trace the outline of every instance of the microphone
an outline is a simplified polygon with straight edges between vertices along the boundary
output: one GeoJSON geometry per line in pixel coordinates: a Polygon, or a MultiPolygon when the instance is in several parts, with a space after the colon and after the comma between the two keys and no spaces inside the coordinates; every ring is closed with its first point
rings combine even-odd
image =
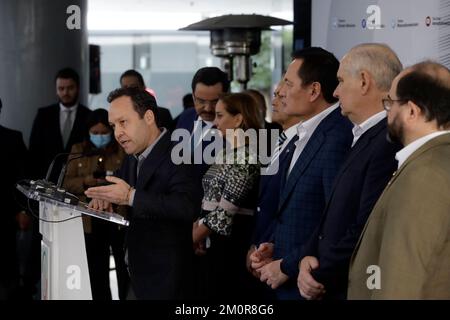
{"type": "Polygon", "coordinates": [[[57,190],[61,187],[64,180],[67,169],[68,164],[73,160],[79,159],[80,158],[92,156],[102,154],[103,150],[99,148],[100,149],[94,149],[86,152],[76,153],[72,153],[66,154],[70,156],[74,155],[76,157],[69,158],[63,166],[60,172],[56,186],[57,190]]]}
{"type": "Polygon", "coordinates": [[[50,176],[53,170],[54,165],[57,159],[58,159],[63,156],[74,155],[79,155],[84,154],[81,152],[79,153],[60,153],[55,156],[52,161],[47,171],[44,181],[49,182],[50,176]]]}
{"type": "Polygon", "coordinates": [[[56,186],[55,185],[54,183],[50,181],[50,177],[53,171],[53,168],[56,162],[56,160],[63,156],[74,155],[81,155],[84,153],[80,152],[78,153],[60,153],[55,156],[49,166],[46,175],[44,179],[39,179],[35,181],[34,180],[30,180],[30,184],[33,189],[52,189],[56,186]]]}

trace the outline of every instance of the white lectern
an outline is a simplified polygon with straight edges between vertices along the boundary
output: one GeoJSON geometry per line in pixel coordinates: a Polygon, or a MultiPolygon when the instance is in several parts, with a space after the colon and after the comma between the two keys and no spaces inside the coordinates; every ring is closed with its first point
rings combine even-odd
{"type": "Polygon", "coordinates": [[[54,189],[42,189],[21,185],[16,186],[27,198],[39,201],[39,215],[40,219],[39,230],[42,235],[41,250],[41,300],[88,300],[92,298],[85,245],[83,228],[81,216],[85,214],[119,224],[128,225],[128,221],[118,214],[100,212],[89,209],[85,204],[72,205],[70,200],[60,193],[56,198],[54,189]]]}

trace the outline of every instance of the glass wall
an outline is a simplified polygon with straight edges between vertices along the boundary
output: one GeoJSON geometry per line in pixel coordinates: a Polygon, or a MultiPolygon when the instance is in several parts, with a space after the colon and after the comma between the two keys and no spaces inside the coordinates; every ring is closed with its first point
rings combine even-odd
{"type": "Polygon", "coordinates": [[[107,108],[107,97],[108,93],[119,86],[119,80],[121,73],[128,69],[135,69],[143,75],[147,87],[155,91],[159,105],[168,108],[174,118],[182,111],[182,98],[186,93],[190,93],[192,76],[198,68],[205,66],[220,66],[220,60],[211,55],[209,47],[209,32],[155,31],[143,33],[109,32],[90,32],[89,43],[99,45],[101,49],[100,63],[101,67],[101,79],[102,93],[95,95],[90,95],[89,104],[92,109],[107,108]]]}

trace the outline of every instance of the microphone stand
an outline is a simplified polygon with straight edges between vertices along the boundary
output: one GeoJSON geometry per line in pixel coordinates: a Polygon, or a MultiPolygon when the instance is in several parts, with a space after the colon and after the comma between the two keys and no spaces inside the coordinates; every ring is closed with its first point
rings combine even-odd
{"type": "Polygon", "coordinates": [[[79,159],[80,158],[87,157],[95,155],[101,154],[102,151],[100,149],[94,150],[93,150],[89,152],[79,153],[74,153],[69,155],[78,155],[78,156],[68,159],[64,165],[63,166],[60,172],[56,186],[57,189],[61,188],[62,185],[64,180],[67,169],[68,164],[73,160],[79,159]]]}

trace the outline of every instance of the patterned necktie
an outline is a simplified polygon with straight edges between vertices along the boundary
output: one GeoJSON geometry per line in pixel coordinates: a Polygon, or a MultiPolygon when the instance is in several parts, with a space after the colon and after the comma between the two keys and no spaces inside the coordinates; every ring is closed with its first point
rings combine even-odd
{"type": "Polygon", "coordinates": [[[284,144],[284,143],[287,139],[287,137],[284,131],[279,135],[278,139],[277,144],[275,148],[272,156],[272,160],[276,159],[279,155],[284,144]]]}

